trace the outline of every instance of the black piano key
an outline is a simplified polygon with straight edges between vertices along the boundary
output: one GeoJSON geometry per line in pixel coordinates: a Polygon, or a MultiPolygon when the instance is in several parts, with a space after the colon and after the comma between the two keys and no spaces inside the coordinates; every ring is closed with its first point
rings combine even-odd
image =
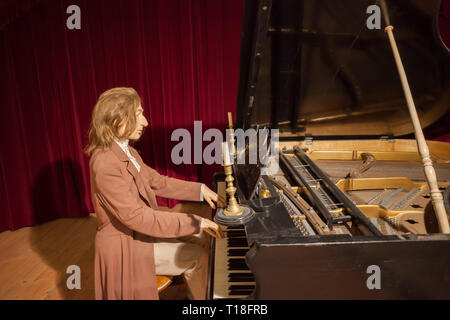
{"type": "Polygon", "coordinates": [[[231,270],[233,270],[233,268],[237,268],[239,270],[249,270],[247,265],[241,264],[231,264],[233,265],[228,265],[228,269],[231,270]]]}
{"type": "Polygon", "coordinates": [[[252,290],[256,287],[253,285],[233,285],[229,286],[228,290],[230,291],[241,290],[252,290]]]}
{"type": "Polygon", "coordinates": [[[247,240],[243,240],[239,239],[240,240],[234,240],[228,241],[228,244],[242,244],[243,247],[248,246],[248,244],[247,240]]]}
{"type": "Polygon", "coordinates": [[[248,244],[247,239],[243,238],[241,239],[231,239],[227,240],[228,245],[235,244],[243,244],[243,246],[248,246],[248,244]]]}
{"type": "Polygon", "coordinates": [[[228,274],[230,278],[248,277],[253,277],[253,274],[249,273],[241,272],[233,272],[228,274]]]}
{"type": "MultiPolygon", "coordinates": [[[[235,250],[237,249],[231,249],[233,248],[239,248],[239,250],[247,250],[248,252],[248,246],[244,245],[246,244],[238,243],[233,243],[228,246],[230,249],[235,250]]],[[[245,255],[246,254],[242,255],[245,256],[245,255]]],[[[231,256],[230,254],[229,256],[231,256]]]]}
{"type": "Polygon", "coordinates": [[[247,296],[251,294],[252,294],[253,291],[247,290],[249,291],[244,290],[240,291],[239,290],[235,291],[230,291],[229,294],[230,296],[234,296],[247,295],[247,296]]]}
{"type": "Polygon", "coordinates": [[[227,251],[227,255],[230,256],[245,256],[245,254],[249,251],[246,249],[230,249],[227,251]]]}
{"type": "Polygon", "coordinates": [[[227,233],[234,234],[240,234],[244,233],[245,235],[245,230],[243,229],[235,229],[233,230],[226,230],[227,233]]]}
{"type": "Polygon", "coordinates": [[[226,233],[228,238],[239,237],[246,237],[246,233],[243,231],[229,231],[227,232],[226,233]]]}
{"type": "Polygon", "coordinates": [[[228,245],[230,245],[241,244],[243,247],[248,246],[248,242],[247,241],[239,240],[235,240],[231,241],[228,241],[228,245]]]}
{"type": "Polygon", "coordinates": [[[248,269],[248,266],[246,264],[242,263],[229,263],[228,266],[228,268],[237,267],[244,267],[248,269]]]}
{"type": "Polygon", "coordinates": [[[244,228],[241,224],[240,226],[229,226],[228,225],[227,230],[233,229],[231,230],[240,229],[244,230],[244,228]]]}
{"type": "Polygon", "coordinates": [[[241,276],[233,276],[230,274],[229,273],[228,279],[230,280],[234,280],[244,282],[246,281],[241,279],[253,279],[252,281],[254,281],[254,278],[253,274],[249,273],[243,273],[243,275],[241,276]]]}
{"type": "Polygon", "coordinates": [[[228,280],[228,282],[233,283],[251,282],[255,282],[255,280],[252,276],[252,278],[233,278],[228,280]]]}
{"type": "Polygon", "coordinates": [[[228,264],[246,264],[245,261],[245,259],[243,258],[229,258],[228,260],[228,264]]]}
{"type": "Polygon", "coordinates": [[[229,266],[228,269],[229,271],[240,270],[244,271],[245,270],[249,270],[249,268],[245,265],[232,265],[234,266],[229,266]]]}
{"type": "Polygon", "coordinates": [[[246,264],[245,259],[231,258],[228,259],[228,264],[246,264]]]}
{"type": "Polygon", "coordinates": [[[241,273],[233,272],[228,275],[228,281],[231,282],[254,282],[255,280],[253,274],[249,273],[241,273]]]}
{"type": "Polygon", "coordinates": [[[229,237],[228,236],[227,241],[247,241],[247,238],[242,236],[238,236],[240,237],[229,237]]]}

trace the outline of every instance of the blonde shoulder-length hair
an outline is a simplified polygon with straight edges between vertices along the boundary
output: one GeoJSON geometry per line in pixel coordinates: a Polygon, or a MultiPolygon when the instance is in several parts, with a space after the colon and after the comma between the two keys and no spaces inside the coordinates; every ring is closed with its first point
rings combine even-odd
{"type": "Polygon", "coordinates": [[[92,113],[92,118],[88,134],[89,143],[84,150],[87,155],[91,155],[94,150],[98,148],[105,150],[109,148],[115,137],[120,140],[126,139],[133,133],[136,127],[136,112],[141,103],[139,95],[133,88],[122,87],[118,87],[107,90],[100,95],[92,113]],[[119,134],[119,128],[125,124],[125,129],[122,135],[119,134]]]}

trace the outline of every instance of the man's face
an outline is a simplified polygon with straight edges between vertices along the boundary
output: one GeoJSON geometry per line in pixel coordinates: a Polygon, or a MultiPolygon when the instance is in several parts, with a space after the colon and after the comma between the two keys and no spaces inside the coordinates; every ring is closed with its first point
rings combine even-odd
{"type": "MultiPolygon", "coordinates": [[[[133,140],[137,140],[142,136],[144,128],[148,126],[148,124],[147,120],[143,114],[144,109],[140,106],[139,106],[136,112],[136,128],[134,132],[128,137],[128,139],[133,140]]],[[[119,134],[122,135],[125,130],[125,125],[124,125],[119,128],[119,134]]]]}

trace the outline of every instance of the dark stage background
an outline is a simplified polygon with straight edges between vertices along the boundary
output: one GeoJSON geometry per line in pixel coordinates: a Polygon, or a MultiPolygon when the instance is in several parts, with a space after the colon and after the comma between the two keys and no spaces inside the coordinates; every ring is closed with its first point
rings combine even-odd
{"type": "MultiPolygon", "coordinates": [[[[141,151],[144,161],[165,175],[211,184],[213,172],[221,170],[220,166],[198,165],[174,165],[170,160],[170,152],[175,143],[170,142],[171,132],[177,128],[187,128],[193,133],[194,120],[203,120],[203,131],[209,128],[226,128],[226,112],[235,110],[238,80],[242,6],[241,0],[52,0],[0,0],[0,136],[1,146],[0,169],[0,231],[12,230],[61,217],[87,216],[91,211],[88,157],[83,154],[92,109],[98,96],[107,89],[118,86],[133,86],[140,95],[150,127],[136,146],[141,151]],[[74,3],[81,8],[81,30],[67,30],[66,25],[66,8],[74,3]]],[[[445,1],[440,17],[441,28],[446,29],[443,37],[450,48],[450,0],[445,1]]],[[[428,138],[439,138],[440,132],[428,132],[428,138]]],[[[172,201],[159,199],[159,205],[174,205],[172,201]]]]}

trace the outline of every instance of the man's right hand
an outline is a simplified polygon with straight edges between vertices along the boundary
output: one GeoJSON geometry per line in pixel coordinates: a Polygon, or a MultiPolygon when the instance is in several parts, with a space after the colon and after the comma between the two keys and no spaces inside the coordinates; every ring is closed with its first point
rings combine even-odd
{"type": "Polygon", "coordinates": [[[224,234],[221,229],[219,225],[209,219],[203,218],[203,223],[202,230],[214,237],[219,239],[224,237],[224,234]]]}

